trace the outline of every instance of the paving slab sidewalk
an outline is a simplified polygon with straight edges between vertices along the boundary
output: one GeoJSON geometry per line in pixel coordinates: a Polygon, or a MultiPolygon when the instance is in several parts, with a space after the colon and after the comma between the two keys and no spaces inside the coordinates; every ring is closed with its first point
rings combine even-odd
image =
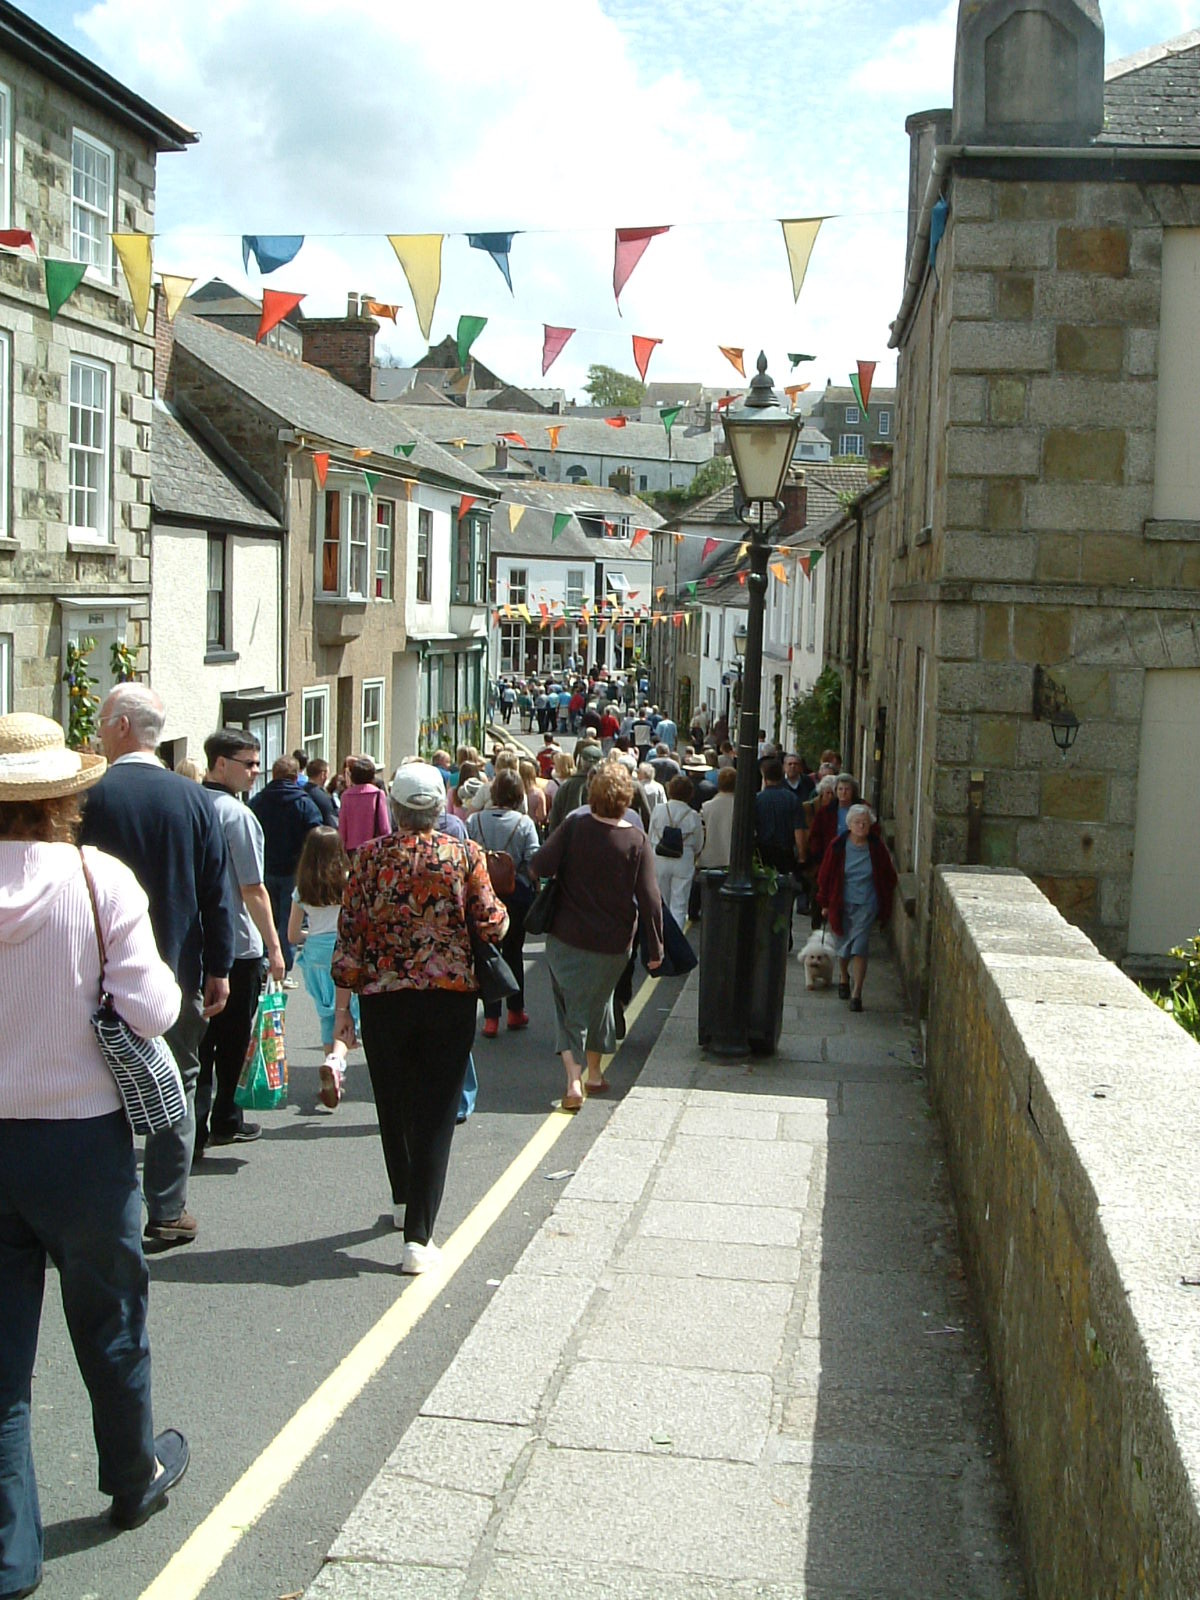
{"type": "Polygon", "coordinates": [[[790,963],[783,1041],[771,1060],[719,1063],[696,1046],[696,975],[684,991],[643,1071],[340,1534],[306,1600],[848,1600],[1024,1600],[1023,1586],[982,1344],[965,1289],[939,1134],[921,1076],[918,1039],[889,960],[872,961],[862,1014],[852,1014],[832,991],[805,992],[799,963],[790,963]]]}

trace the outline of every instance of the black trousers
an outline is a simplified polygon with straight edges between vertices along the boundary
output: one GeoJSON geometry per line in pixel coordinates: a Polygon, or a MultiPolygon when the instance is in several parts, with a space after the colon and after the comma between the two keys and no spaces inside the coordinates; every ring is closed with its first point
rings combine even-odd
{"type": "Polygon", "coordinates": [[[394,1205],[405,1207],[404,1240],[424,1244],[430,1241],[443,1194],[451,1144],[476,1023],[477,993],[443,989],[403,990],[360,996],[362,1039],[375,1100],[382,1146],[394,1205]]]}
{"type": "Polygon", "coordinates": [[[260,956],[234,959],[229,973],[230,993],[225,1008],[209,1020],[199,1047],[200,1068],[195,1097],[196,1153],[202,1152],[209,1135],[224,1136],[238,1132],[244,1121],[243,1111],[234,1103],[234,1094],[244,1063],[263,983],[263,960],[260,956]]]}
{"type": "MultiPolygon", "coordinates": [[[[518,994],[509,996],[506,1005],[510,1012],[518,1013],[524,1011],[524,973],[523,950],[525,938],[525,914],[529,901],[525,900],[518,902],[505,898],[504,903],[509,913],[509,928],[499,947],[501,955],[509,966],[519,986],[518,994]]],[[[502,1008],[501,1002],[484,1002],[484,1017],[499,1019],[502,1008]]]]}

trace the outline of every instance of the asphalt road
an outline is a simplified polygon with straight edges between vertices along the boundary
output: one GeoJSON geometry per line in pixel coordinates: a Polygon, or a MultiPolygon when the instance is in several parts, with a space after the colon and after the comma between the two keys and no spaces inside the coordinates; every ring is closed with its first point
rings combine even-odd
{"type": "MultiPolygon", "coordinates": [[[[287,1020],[292,1092],[287,1109],[263,1115],[264,1136],[253,1145],[220,1149],[196,1168],[188,1203],[201,1224],[197,1242],[152,1256],[150,1309],[156,1427],[179,1426],[192,1444],[191,1470],[164,1510],[137,1532],[115,1535],[104,1518],[108,1503],[98,1494],[88,1406],[64,1326],[56,1276],[50,1273],[34,1389],[34,1450],[46,1532],[45,1600],[134,1600],[352,1346],[413,1282],[398,1275],[402,1238],[394,1231],[369,1082],[359,1050],[352,1058],[347,1097],[333,1115],[317,1106],[319,1043],[312,1004],[303,989],[290,994],[287,1020]]],[[[395,1445],[486,1303],[555,1202],[563,1172],[575,1169],[644,1061],[681,985],[661,979],[613,1064],[614,1098],[589,1102],[446,1289],[203,1589],[205,1600],[274,1600],[304,1590],[346,1517],[395,1445]]],[[[529,942],[527,992],[531,1029],[475,1042],[480,1091],[477,1113],[457,1131],[437,1238],[447,1238],[542,1124],[561,1088],[562,1068],[553,1050],[552,1009],[541,941],[529,942]]]]}

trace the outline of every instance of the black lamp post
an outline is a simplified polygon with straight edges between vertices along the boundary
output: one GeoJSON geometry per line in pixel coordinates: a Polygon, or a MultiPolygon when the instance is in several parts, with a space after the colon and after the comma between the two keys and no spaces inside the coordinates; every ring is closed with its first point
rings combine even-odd
{"type": "Polygon", "coordinates": [[[724,429],[743,502],[738,512],[749,529],[748,608],[746,626],[734,634],[741,688],[738,721],[736,778],[729,867],[719,892],[705,900],[705,920],[716,914],[718,926],[704,928],[704,949],[709,959],[701,964],[700,983],[706,1047],[720,1054],[745,1054],[749,1048],[751,973],[754,961],[755,890],[752,877],[758,721],[761,695],[763,629],[771,535],[786,509],[780,495],[793,457],[801,422],[776,392],[762,353],[744,403],[725,412],[724,429]]]}

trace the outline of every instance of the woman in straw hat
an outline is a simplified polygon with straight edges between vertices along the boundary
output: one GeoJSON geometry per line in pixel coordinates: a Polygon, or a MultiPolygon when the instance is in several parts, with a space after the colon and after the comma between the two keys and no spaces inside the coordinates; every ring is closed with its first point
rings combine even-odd
{"type": "Polygon", "coordinates": [[[130,1128],[118,1090],[90,1026],[102,979],[97,933],[84,865],[91,875],[106,953],[103,981],[123,1019],[142,1037],[158,1036],[177,1019],[181,993],[155,946],[145,895],[126,866],[100,850],[75,848],[79,796],[105,773],[103,757],[66,750],[61,726],[38,715],[0,716],[0,1152],[0,1595],[28,1594],[40,1582],[44,1544],[29,1439],[31,1387],[47,1258],[57,1267],[68,1328],[91,1402],[101,1491],[112,1498],[110,1517],[120,1527],[135,1527],[160,1505],[188,1465],[187,1441],[176,1430],[153,1434],[147,1325],[148,1275],[141,1247],[141,1199],[130,1128]]]}

